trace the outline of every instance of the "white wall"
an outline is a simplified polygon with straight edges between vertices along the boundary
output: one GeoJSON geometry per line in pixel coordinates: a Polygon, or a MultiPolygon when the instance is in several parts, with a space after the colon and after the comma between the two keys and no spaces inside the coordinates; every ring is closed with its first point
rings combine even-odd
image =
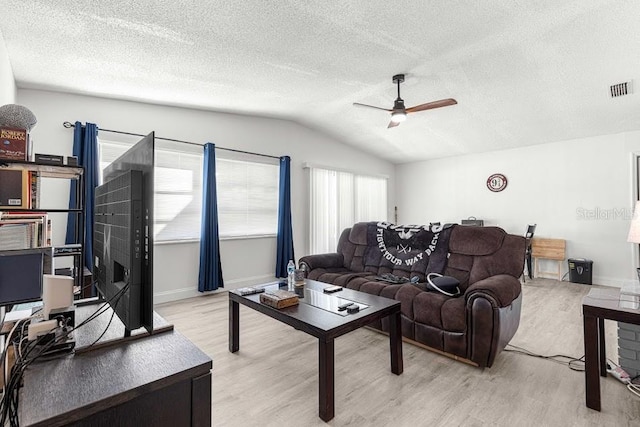
{"type": "MultiPolygon", "coordinates": [[[[457,222],[470,216],[485,220],[485,225],[498,225],[513,234],[524,235],[527,224],[537,223],[536,236],[567,239],[567,258],[587,258],[594,261],[593,280],[596,284],[620,286],[635,279],[634,245],[626,241],[633,205],[634,171],[632,159],[634,152],[640,152],[640,131],[567,141],[508,150],[469,155],[401,165],[396,168],[396,200],[399,207],[399,223],[425,223],[431,221],[457,222]],[[491,193],[486,186],[486,180],[492,173],[503,173],[508,179],[508,187],[500,193],[491,193]]],[[[552,270],[552,266],[545,264],[544,270],[552,270]]],[[[567,271],[566,261],[562,270],[567,271]]]]}
{"type": "Polygon", "coordinates": [[[4,39],[0,31],[0,106],[15,103],[16,95],[16,86],[12,69],[6,48],[4,39]]]}
{"type": "MultiPolygon", "coordinates": [[[[71,155],[73,131],[62,126],[63,121],[92,122],[103,128],[145,134],[155,129],[156,136],[200,143],[213,142],[219,146],[278,156],[291,155],[292,214],[295,254],[298,259],[308,252],[308,222],[307,183],[302,164],[308,162],[361,172],[373,171],[390,177],[389,188],[394,188],[394,166],[390,163],[361,152],[326,136],[290,121],[163,106],[44,91],[19,89],[17,96],[19,103],[32,110],[38,119],[38,124],[33,130],[34,152],[52,154],[71,155]]],[[[197,295],[198,257],[199,243],[156,244],[154,261],[155,291],[155,303],[197,295]]],[[[221,255],[225,289],[272,279],[275,272],[276,244],[275,238],[227,240],[221,242],[221,255]]],[[[41,205],[65,203],[68,198],[68,190],[51,189],[46,195],[43,187],[41,205]]],[[[64,225],[57,225],[60,221],[54,223],[54,244],[64,241],[64,225]]],[[[394,207],[393,194],[390,194],[389,207],[394,207]]]]}

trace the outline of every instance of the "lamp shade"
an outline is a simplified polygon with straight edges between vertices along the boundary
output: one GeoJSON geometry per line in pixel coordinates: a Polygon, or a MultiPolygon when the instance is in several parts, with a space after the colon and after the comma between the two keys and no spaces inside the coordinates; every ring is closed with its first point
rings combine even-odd
{"type": "Polygon", "coordinates": [[[636,243],[640,243],[640,201],[636,201],[633,216],[631,222],[627,240],[629,242],[636,243]]]}

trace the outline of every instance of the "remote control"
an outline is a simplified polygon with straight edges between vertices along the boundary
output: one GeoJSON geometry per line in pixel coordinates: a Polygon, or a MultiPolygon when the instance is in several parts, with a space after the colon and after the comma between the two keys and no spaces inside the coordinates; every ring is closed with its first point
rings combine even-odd
{"type": "Polygon", "coordinates": [[[347,311],[349,314],[353,314],[359,312],[360,307],[356,304],[354,304],[347,307],[347,311]]]}
{"type": "Polygon", "coordinates": [[[242,296],[253,295],[251,294],[261,293],[265,291],[265,289],[263,288],[245,287],[247,288],[241,288],[236,291],[242,296]]]}
{"type": "Polygon", "coordinates": [[[347,302],[349,303],[342,304],[338,306],[338,311],[343,311],[345,310],[350,306],[354,304],[351,302],[347,302]]]}
{"type": "Polygon", "coordinates": [[[339,286],[329,286],[331,287],[324,288],[323,291],[325,293],[332,293],[337,292],[342,290],[343,288],[339,286]]]}

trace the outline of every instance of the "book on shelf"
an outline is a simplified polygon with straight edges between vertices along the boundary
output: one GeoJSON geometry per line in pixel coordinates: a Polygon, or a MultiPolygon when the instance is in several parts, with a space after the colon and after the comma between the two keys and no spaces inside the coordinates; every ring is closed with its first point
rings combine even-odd
{"type": "Polygon", "coordinates": [[[29,172],[24,170],[4,169],[0,169],[0,208],[26,209],[30,207],[30,195],[29,172]]]}
{"type": "Polygon", "coordinates": [[[299,296],[295,293],[290,291],[280,290],[268,291],[260,294],[260,303],[279,309],[288,307],[299,304],[299,296]]]}
{"type": "MultiPolygon", "coordinates": [[[[27,246],[18,249],[23,249],[47,246],[51,246],[51,221],[46,212],[32,212],[11,211],[7,212],[0,212],[0,231],[6,226],[24,226],[27,237],[27,246]]],[[[0,237],[0,248],[3,248],[3,241],[0,237]]],[[[11,235],[15,234],[15,230],[12,230],[11,235]]],[[[10,230],[4,230],[4,233],[8,233],[10,230]]]]}
{"type": "Polygon", "coordinates": [[[40,184],[40,178],[37,172],[33,171],[29,171],[29,193],[30,197],[29,208],[34,209],[38,209],[39,207],[40,196],[39,192],[40,184]]]}
{"type": "Polygon", "coordinates": [[[0,224],[0,247],[3,250],[9,250],[28,249],[32,247],[32,235],[31,237],[32,230],[28,224],[16,224],[9,223],[5,224],[0,224]]]}
{"type": "Polygon", "coordinates": [[[5,127],[0,127],[0,159],[25,161],[28,159],[27,138],[28,140],[27,131],[23,129],[17,129],[5,127]]]}
{"type": "Polygon", "coordinates": [[[55,246],[53,249],[53,256],[74,255],[79,255],[81,252],[81,244],[67,244],[59,246],[55,246]]]}

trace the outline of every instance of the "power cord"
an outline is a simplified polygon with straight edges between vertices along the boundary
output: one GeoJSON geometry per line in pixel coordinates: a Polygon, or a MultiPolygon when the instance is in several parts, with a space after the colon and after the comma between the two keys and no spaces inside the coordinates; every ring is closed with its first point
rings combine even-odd
{"type": "Polygon", "coordinates": [[[617,365],[609,359],[607,359],[607,372],[624,384],[625,384],[628,390],[636,396],[640,398],[640,385],[634,383],[633,381],[640,378],[640,375],[636,375],[635,377],[630,377],[627,372],[623,370],[621,366],[617,365]]]}
{"type": "MultiPolygon", "coordinates": [[[[40,358],[56,344],[65,340],[72,332],[93,320],[108,310],[110,304],[114,301],[115,307],[129,288],[128,284],[115,294],[85,320],[73,328],[66,331],[52,339],[45,334],[32,341],[25,341],[25,328],[35,316],[24,319],[18,320],[7,337],[7,342],[2,352],[0,359],[4,373],[2,397],[0,404],[0,426],[4,426],[8,421],[11,427],[19,426],[18,412],[19,400],[19,389],[22,384],[23,374],[29,365],[40,358]],[[7,382],[8,360],[8,347],[13,344],[16,358],[7,382]],[[16,330],[20,327],[21,331],[20,335],[15,335],[16,330]]],[[[105,330],[92,345],[100,339],[106,331],[105,330]]],[[[113,313],[109,323],[113,318],[113,313]]]]}
{"type": "MultiPolygon", "coordinates": [[[[584,361],[585,356],[584,355],[578,358],[560,354],[548,356],[536,354],[526,349],[511,344],[507,344],[505,351],[523,354],[529,356],[548,360],[568,366],[572,370],[582,372],[585,370],[584,361]]],[[[640,374],[632,378],[619,366],[609,359],[607,359],[607,372],[620,381],[625,384],[628,390],[638,397],[640,397],[640,385],[632,382],[640,378],[640,374]]]]}
{"type": "Polygon", "coordinates": [[[123,289],[114,295],[118,295],[117,299],[113,302],[113,308],[111,316],[109,321],[105,328],[99,337],[94,340],[87,348],[91,348],[93,346],[105,335],[109,328],[113,320],[114,316],[116,312],[115,310],[126,290],[128,290],[129,285],[127,284],[123,289]]]}
{"type": "Polygon", "coordinates": [[[533,357],[549,360],[553,362],[565,365],[572,370],[582,372],[585,370],[584,365],[584,355],[578,358],[571,356],[559,354],[553,355],[543,355],[537,354],[529,350],[516,346],[512,344],[507,344],[505,351],[517,353],[533,357]]]}

